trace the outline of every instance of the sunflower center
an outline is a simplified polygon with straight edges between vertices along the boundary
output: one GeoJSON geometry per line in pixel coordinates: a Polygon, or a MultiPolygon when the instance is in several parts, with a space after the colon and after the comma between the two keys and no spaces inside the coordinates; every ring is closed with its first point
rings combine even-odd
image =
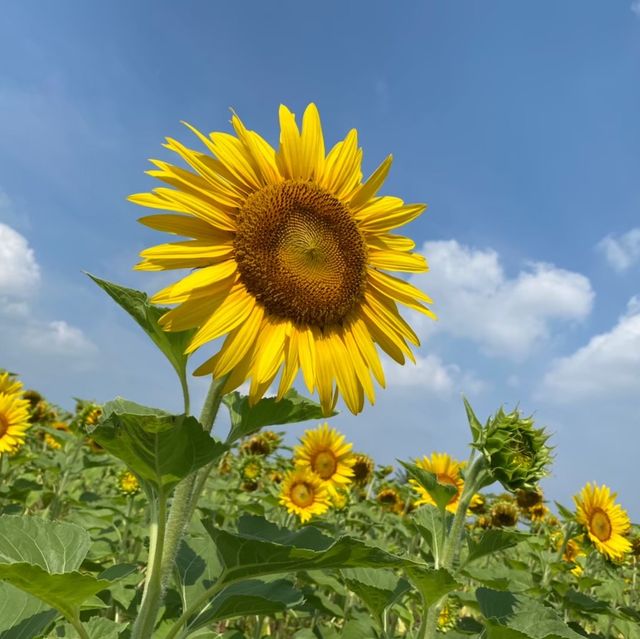
{"type": "Polygon", "coordinates": [[[364,298],[367,256],[366,244],[347,207],[331,194],[314,183],[289,180],[279,184],[267,186],[249,196],[238,216],[238,225],[234,246],[240,277],[250,293],[272,314],[300,324],[322,327],[340,322],[364,298]]]}
{"type": "Polygon", "coordinates": [[[305,482],[300,482],[293,485],[290,491],[290,497],[292,502],[297,506],[301,508],[306,508],[313,504],[315,496],[315,492],[312,486],[311,486],[305,482]]]}
{"type": "Polygon", "coordinates": [[[611,537],[612,529],[611,523],[609,518],[605,512],[599,508],[596,508],[590,518],[590,528],[592,533],[601,541],[606,541],[611,537]]]}
{"type": "Polygon", "coordinates": [[[331,451],[323,451],[318,453],[314,459],[312,466],[314,471],[324,480],[326,480],[333,476],[337,469],[337,460],[331,451]]]}
{"type": "Polygon", "coordinates": [[[0,414],[0,438],[4,437],[4,436],[7,432],[9,428],[9,422],[6,416],[1,413],[0,414]]]}

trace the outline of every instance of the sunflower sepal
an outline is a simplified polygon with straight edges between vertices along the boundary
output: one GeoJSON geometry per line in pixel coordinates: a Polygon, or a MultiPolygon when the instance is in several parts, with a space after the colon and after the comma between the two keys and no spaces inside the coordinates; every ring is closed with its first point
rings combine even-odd
{"type": "Polygon", "coordinates": [[[408,473],[431,497],[440,511],[444,511],[452,499],[457,493],[457,488],[453,485],[441,483],[438,480],[436,474],[420,467],[415,464],[398,460],[401,465],[406,469],[408,473]]]}
{"type": "Polygon", "coordinates": [[[506,414],[501,407],[482,429],[480,439],[471,445],[482,453],[493,481],[499,481],[505,489],[514,492],[519,489],[534,490],[541,479],[548,474],[548,468],[552,462],[551,449],[547,444],[550,435],[545,432],[544,428],[535,428],[533,417],[522,417],[518,409],[506,414]]]}
{"type": "Polygon", "coordinates": [[[480,444],[483,435],[484,429],[482,424],[475,414],[467,398],[463,396],[463,400],[468,421],[472,436],[473,444],[480,444]]]}

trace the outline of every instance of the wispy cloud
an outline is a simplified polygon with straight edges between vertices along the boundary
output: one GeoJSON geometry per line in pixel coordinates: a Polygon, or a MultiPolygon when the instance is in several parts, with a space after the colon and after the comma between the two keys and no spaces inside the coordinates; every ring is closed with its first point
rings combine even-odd
{"type": "Polygon", "coordinates": [[[496,252],[490,249],[476,249],[451,241],[425,242],[422,250],[431,264],[431,270],[412,279],[414,283],[433,297],[440,322],[425,321],[420,325],[426,334],[440,332],[475,341],[487,354],[514,360],[521,360],[531,355],[536,345],[550,335],[552,321],[574,321],[584,319],[591,311],[594,295],[589,280],[581,274],[565,270],[548,263],[535,262],[512,278],[507,277],[496,252]]]}
{"type": "Polygon", "coordinates": [[[34,251],[29,245],[25,237],[6,224],[0,223],[0,295],[23,298],[32,295],[40,280],[40,269],[36,261],[34,251]]]}
{"type": "MultiPolygon", "coordinates": [[[[618,272],[624,272],[640,261],[640,228],[634,228],[629,231],[618,236],[608,235],[599,242],[596,247],[604,256],[611,267],[618,272]]],[[[640,0],[638,4],[640,13],[640,0]]]]}

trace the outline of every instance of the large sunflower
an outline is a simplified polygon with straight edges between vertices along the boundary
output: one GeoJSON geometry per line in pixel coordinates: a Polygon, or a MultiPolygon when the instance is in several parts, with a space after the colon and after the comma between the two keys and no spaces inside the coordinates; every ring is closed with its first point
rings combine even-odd
{"type": "MultiPolygon", "coordinates": [[[[416,460],[416,465],[421,468],[435,474],[438,483],[451,485],[456,488],[456,492],[451,498],[446,507],[450,512],[455,512],[464,486],[464,482],[461,475],[461,471],[465,464],[457,461],[451,457],[446,453],[441,453],[433,452],[430,458],[425,456],[422,459],[416,460]]],[[[421,497],[416,501],[416,505],[430,504],[435,505],[434,501],[428,492],[414,480],[409,481],[419,493],[421,497]]]]}
{"type": "Polygon", "coordinates": [[[9,372],[0,373],[0,393],[15,394],[22,393],[23,385],[20,381],[15,379],[9,372]]]}
{"type": "Polygon", "coordinates": [[[191,171],[157,160],[149,174],[172,186],[130,196],[131,202],[176,213],[145,216],[139,220],[150,228],[193,239],[169,242],[143,251],[137,269],[153,271],[187,268],[196,270],[152,297],[153,302],[179,305],[161,317],[161,326],[169,332],[197,328],[187,352],[226,335],[220,350],[195,371],[196,375],[212,374],[216,378],[228,375],[223,391],[228,392],[250,378],[250,401],[257,402],[281,371],[278,399],[290,388],[300,370],[310,393],[317,391],[325,414],[334,407],[340,393],[352,413],[361,412],[365,394],[371,403],[376,399],[371,374],[384,387],[384,374],[375,344],[400,364],[414,357],[407,342],[419,345],[418,337],[399,314],[397,303],[433,316],[423,302],[430,303],[429,297],[407,282],[382,271],[417,272],[428,270],[425,258],[413,252],[413,240],[389,232],[419,216],[426,205],[404,203],[399,197],[377,196],[391,165],[391,155],[363,183],[361,170],[362,150],[358,148],[357,132],[352,130],[326,154],[319,114],[313,103],[305,110],[300,131],[293,115],[285,106],[280,106],[280,143],[277,152],[258,133],[248,130],[234,113],[231,121],[237,137],[224,133],[211,133],[208,137],[187,125],[206,147],[207,154],[190,149],[171,138],[165,146],[179,155],[191,171]]]}
{"type": "Polygon", "coordinates": [[[295,447],[294,461],[297,467],[306,468],[317,475],[329,491],[333,492],[338,488],[351,483],[354,473],[352,468],[355,462],[355,457],[351,452],[352,444],[344,442],[345,437],[325,423],[315,429],[306,431],[301,439],[301,445],[295,447]]]}
{"type": "Polygon", "coordinates": [[[298,468],[289,472],[282,483],[280,494],[280,503],[286,507],[289,512],[297,515],[303,524],[314,515],[321,515],[329,509],[330,503],[330,496],[324,484],[317,475],[306,468],[298,468]]]}
{"type": "Polygon", "coordinates": [[[0,455],[4,453],[14,453],[24,442],[26,430],[30,427],[29,416],[29,401],[22,399],[21,394],[11,393],[0,393],[0,455]]]}
{"type": "Polygon", "coordinates": [[[576,507],[576,520],[584,526],[590,539],[598,551],[611,559],[620,559],[631,550],[631,545],[628,539],[624,536],[630,529],[630,521],[626,512],[619,504],[615,504],[616,493],[612,493],[606,485],[598,486],[595,482],[584,486],[579,495],[574,496],[576,507]]]}

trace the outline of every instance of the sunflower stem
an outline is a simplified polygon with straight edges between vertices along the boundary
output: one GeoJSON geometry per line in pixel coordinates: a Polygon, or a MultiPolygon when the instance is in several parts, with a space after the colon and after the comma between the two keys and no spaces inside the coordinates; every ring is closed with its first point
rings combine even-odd
{"type": "Polygon", "coordinates": [[[91,639],[88,633],[84,627],[78,616],[77,615],[73,617],[66,617],[76,631],[80,639],[91,639]]]}
{"type": "MultiPolygon", "coordinates": [[[[185,529],[190,521],[207,478],[215,464],[211,463],[198,471],[191,474],[180,482],[175,490],[167,522],[166,539],[161,569],[162,597],[172,573],[176,557],[185,529]]],[[[212,381],[200,415],[200,422],[206,432],[210,432],[212,428],[220,406],[223,394],[222,390],[227,377],[212,381]]]]}

